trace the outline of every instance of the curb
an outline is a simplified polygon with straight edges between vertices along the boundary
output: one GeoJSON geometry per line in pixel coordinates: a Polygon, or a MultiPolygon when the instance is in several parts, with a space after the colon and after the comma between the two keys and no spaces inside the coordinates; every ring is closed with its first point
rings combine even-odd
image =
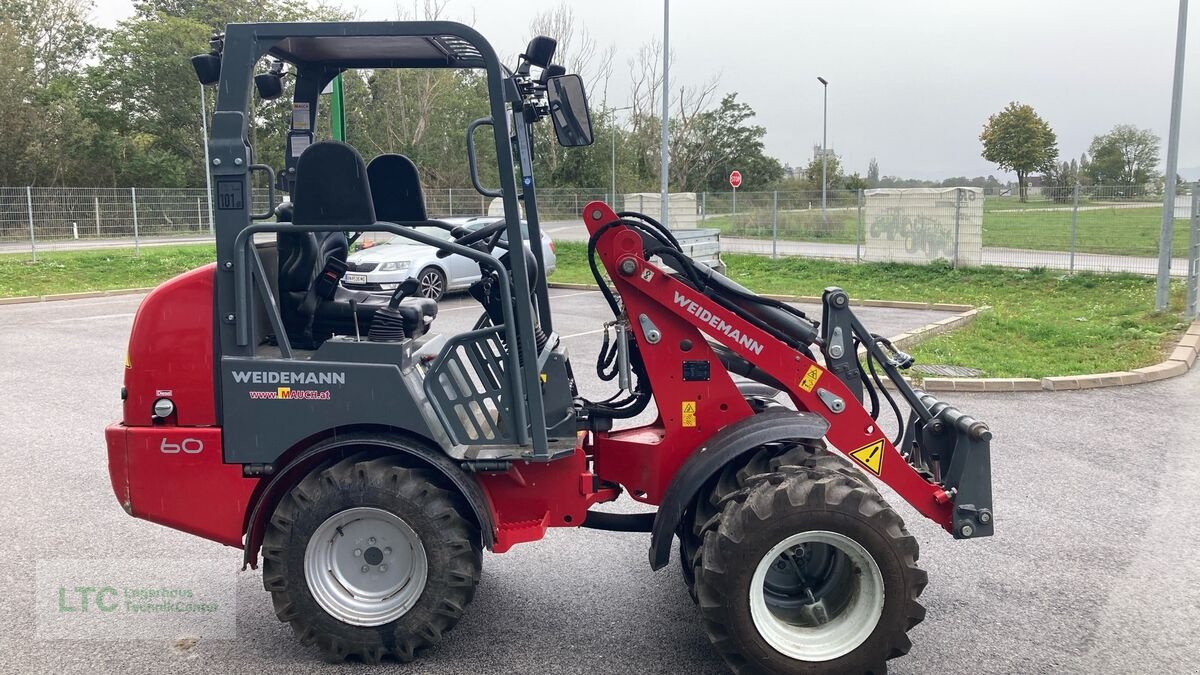
{"type": "Polygon", "coordinates": [[[154,287],[118,289],[99,291],[91,291],[49,295],[35,296],[24,296],[0,298],[0,305],[8,305],[69,300],[103,297],[108,297],[148,293],[154,289],[154,287]]]}
{"type": "Polygon", "coordinates": [[[1196,319],[1189,327],[1165,360],[1154,365],[1128,370],[1084,375],[1048,377],[1039,379],[1031,378],[926,378],[922,387],[927,391],[991,392],[1035,391],[1066,391],[1094,389],[1154,382],[1180,376],[1187,372],[1195,365],[1200,349],[1200,319],[1196,319]]]}
{"type": "MultiPolygon", "coordinates": [[[[868,307],[964,312],[975,309],[973,305],[945,303],[876,300],[851,298],[851,305],[868,307]]],[[[817,296],[801,296],[761,294],[762,297],[780,301],[813,304],[821,304],[821,298],[817,296]]],[[[547,287],[572,290],[598,290],[597,286],[593,284],[579,283],[549,282],[547,287]]]]}

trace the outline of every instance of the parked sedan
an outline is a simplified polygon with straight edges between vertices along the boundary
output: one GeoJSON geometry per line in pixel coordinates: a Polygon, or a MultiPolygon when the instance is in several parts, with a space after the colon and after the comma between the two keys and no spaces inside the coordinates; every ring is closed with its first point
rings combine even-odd
{"type": "MultiPolygon", "coordinates": [[[[341,284],[348,289],[390,295],[403,280],[414,276],[419,282],[419,295],[436,300],[441,298],[445,292],[464,289],[480,278],[480,269],[477,263],[461,255],[437,258],[437,249],[400,235],[352,253],[347,259],[347,269],[341,284]]],[[[440,219],[446,223],[474,230],[498,221],[497,217],[457,217],[440,219]]],[[[542,252],[547,274],[553,272],[556,266],[556,256],[553,242],[546,234],[541,233],[542,252]]],[[[446,241],[452,240],[451,233],[441,228],[432,226],[421,226],[420,231],[446,241]]],[[[523,220],[521,224],[523,236],[528,236],[527,224],[523,220]]]]}

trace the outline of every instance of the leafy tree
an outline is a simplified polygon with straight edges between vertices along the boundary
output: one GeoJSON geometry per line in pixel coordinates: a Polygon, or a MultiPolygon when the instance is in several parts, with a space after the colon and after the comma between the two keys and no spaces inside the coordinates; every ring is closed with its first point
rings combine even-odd
{"type": "Polygon", "coordinates": [[[0,0],[0,17],[12,23],[17,30],[11,42],[4,43],[3,49],[11,49],[17,46],[28,51],[33,63],[33,79],[39,87],[48,87],[53,79],[77,72],[93,50],[99,30],[91,25],[89,17],[93,4],[90,0],[0,0]]]}
{"type": "Polygon", "coordinates": [[[844,177],[842,181],[842,188],[848,190],[853,190],[855,191],[867,189],[871,187],[869,179],[864,178],[856,172],[844,177]]]}
{"type": "Polygon", "coordinates": [[[1089,177],[1097,184],[1117,184],[1140,188],[1153,183],[1158,179],[1159,148],[1161,143],[1161,138],[1149,129],[1142,130],[1132,125],[1117,125],[1109,133],[1096,136],[1089,147],[1091,161],[1085,166],[1089,177]]]}
{"type": "Polygon", "coordinates": [[[1028,105],[1013,101],[1000,112],[989,117],[980,136],[983,147],[982,156],[989,161],[994,162],[1003,170],[1014,171],[1017,176],[1021,202],[1027,200],[1027,176],[1032,172],[1048,170],[1057,160],[1058,154],[1056,135],[1048,124],[1028,105]]]}
{"type": "MultiPolygon", "coordinates": [[[[724,190],[729,173],[736,169],[742,173],[748,189],[769,185],[781,179],[784,174],[783,166],[778,160],[765,154],[764,143],[766,128],[750,123],[755,113],[747,103],[737,101],[737,93],[725,95],[716,108],[698,114],[688,129],[673,129],[672,166],[672,184],[674,189],[697,190],[724,190]]],[[[681,120],[672,120],[672,127],[684,127],[681,120]]]]}
{"type": "Polygon", "coordinates": [[[869,162],[866,180],[868,187],[873,188],[879,186],[880,175],[878,163],[873,156],[869,162]]]}

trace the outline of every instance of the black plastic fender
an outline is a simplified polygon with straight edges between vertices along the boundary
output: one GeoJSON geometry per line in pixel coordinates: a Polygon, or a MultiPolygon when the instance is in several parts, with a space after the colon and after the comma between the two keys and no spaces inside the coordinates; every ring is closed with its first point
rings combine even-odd
{"type": "Polygon", "coordinates": [[[489,502],[478,482],[454,460],[427,440],[391,429],[336,432],[301,452],[284,466],[273,473],[264,488],[256,492],[247,511],[244,542],[244,564],[255,568],[265,525],[278,502],[289,489],[315,468],[324,464],[328,459],[337,459],[359,451],[370,451],[381,456],[396,455],[405,456],[443,475],[468,503],[480,529],[483,545],[490,549],[494,543],[495,525],[489,502]]]}
{"type": "Polygon", "coordinates": [[[823,438],[830,425],[824,418],[814,413],[785,410],[773,410],[748,417],[725,427],[715,434],[685,461],[676,474],[663,497],[653,525],[649,556],[651,568],[658,571],[669,562],[672,541],[683,514],[700,489],[728,463],[766,443],[787,440],[817,440],[823,438]]]}

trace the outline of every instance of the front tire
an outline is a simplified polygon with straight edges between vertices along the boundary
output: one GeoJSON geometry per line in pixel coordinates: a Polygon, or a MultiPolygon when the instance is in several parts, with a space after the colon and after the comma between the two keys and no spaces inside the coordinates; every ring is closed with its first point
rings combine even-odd
{"type": "Polygon", "coordinates": [[[918,547],[899,517],[874,490],[844,475],[824,470],[799,468],[764,475],[755,485],[728,497],[719,515],[706,525],[694,569],[696,590],[705,630],[716,649],[735,673],[886,673],[886,660],[906,654],[912,646],[906,632],[924,618],[925,610],[916,600],[927,583],[927,574],[916,566],[918,547]]]}
{"type": "Polygon", "coordinates": [[[271,517],[263,543],[263,579],[279,619],[289,624],[303,644],[315,644],[331,662],[353,658],[376,664],[386,656],[409,662],[422,650],[435,644],[457,623],[472,598],[481,573],[481,539],[460,500],[437,484],[433,472],[396,465],[394,458],[348,458],[308,475],[285,496],[271,517]]]}
{"type": "Polygon", "coordinates": [[[839,473],[869,486],[866,478],[843,456],[831,452],[820,441],[785,441],[767,444],[747,454],[740,460],[727,464],[710,485],[701,490],[681,521],[679,532],[679,555],[684,578],[690,596],[696,601],[693,571],[698,551],[702,543],[704,527],[718,512],[728,496],[746,487],[760,476],[778,471],[783,467],[802,467],[839,473]]]}
{"type": "Polygon", "coordinates": [[[446,292],[446,276],[440,269],[432,266],[423,269],[417,277],[419,285],[417,292],[419,296],[436,301],[440,300],[446,292]]]}

